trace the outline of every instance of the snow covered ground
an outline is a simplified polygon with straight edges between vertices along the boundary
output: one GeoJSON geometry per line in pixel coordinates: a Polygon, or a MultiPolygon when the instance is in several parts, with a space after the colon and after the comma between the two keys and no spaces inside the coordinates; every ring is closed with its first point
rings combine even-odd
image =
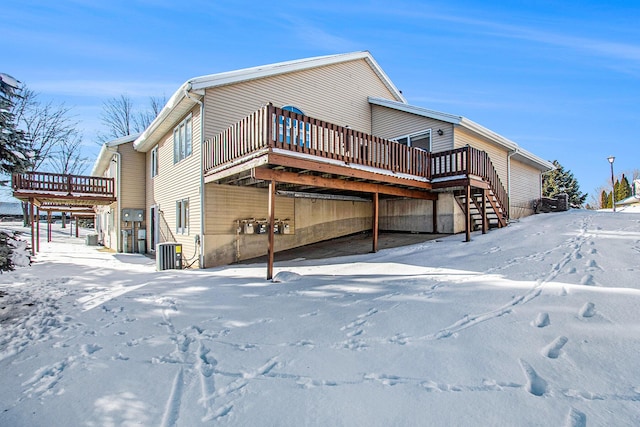
{"type": "Polygon", "coordinates": [[[0,364],[0,426],[131,426],[257,425],[264,426],[339,425],[355,426],[424,425],[475,425],[614,426],[639,425],[640,414],[640,213],[580,211],[532,216],[486,235],[474,233],[470,244],[459,236],[358,256],[308,261],[302,259],[276,264],[276,282],[266,282],[264,264],[201,270],[156,272],[152,261],[140,255],[102,252],[56,228],[53,244],[44,242],[32,265],[0,276],[0,364]]]}

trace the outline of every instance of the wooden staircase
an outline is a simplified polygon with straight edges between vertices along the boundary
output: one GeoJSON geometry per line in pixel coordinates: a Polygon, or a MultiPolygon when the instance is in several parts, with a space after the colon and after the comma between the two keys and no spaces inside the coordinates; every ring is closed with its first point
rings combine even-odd
{"type": "MultiPolygon", "coordinates": [[[[483,205],[484,207],[484,215],[486,218],[488,229],[505,227],[507,224],[507,214],[500,202],[491,189],[486,190],[475,188],[471,188],[470,194],[471,196],[469,205],[470,209],[470,214],[472,225],[472,231],[482,230],[483,218],[483,205]]],[[[456,201],[466,215],[467,198],[466,191],[462,190],[458,190],[453,193],[456,201]]]]}
{"type": "Polygon", "coordinates": [[[481,229],[484,233],[490,228],[505,227],[508,222],[508,196],[492,163],[487,153],[468,146],[457,149],[431,154],[431,166],[433,189],[452,192],[456,201],[461,208],[465,215],[466,241],[470,240],[470,231],[481,229]]]}

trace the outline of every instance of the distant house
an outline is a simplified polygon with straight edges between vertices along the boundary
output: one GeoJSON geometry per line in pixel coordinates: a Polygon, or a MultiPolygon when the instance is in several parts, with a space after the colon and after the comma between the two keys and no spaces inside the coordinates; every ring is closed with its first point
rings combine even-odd
{"type": "Polygon", "coordinates": [[[369,52],[355,52],[286,62],[194,78],[177,89],[158,116],[141,135],[106,143],[97,160],[92,174],[117,178],[118,202],[100,211],[101,236],[107,246],[122,251],[127,230],[145,229],[145,247],[152,252],[159,242],[174,241],[182,244],[184,255],[201,267],[216,266],[363,231],[374,230],[374,249],[378,229],[395,231],[453,233],[505,226],[509,219],[532,214],[532,202],[541,197],[541,174],[554,166],[507,139],[466,118],[410,105],[369,52]],[[122,219],[123,209],[142,209],[144,218],[136,223],[122,219]]]}
{"type": "Polygon", "coordinates": [[[96,206],[96,220],[95,227],[98,234],[98,241],[106,247],[119,252],[137,252],[137,237],[139,230],[145,230],[146,224],[144,215],[135,217],[127,215],[126,219],[122,213],[128,214],[144,212],[145,206],[145,155],[133,149],[133,142],[140,134],[123,137],[107,142],[103,145],[90,175],[115,179],[115,189],[117,201],[107,205],[96,206]]]}
{"type": "Polygon", "coordinates": [[[0,202],[0,221],[15,221],[22,220],[23,214],[22,204],[18,202],[0,202]]]}
{"type": "Polygon", "coordinates": [[[632,191],[632,195],[625,199],[616,202],[616,206],[633,206],[640,205],[640,179],[636,179],[631,183],[632,191]]]}

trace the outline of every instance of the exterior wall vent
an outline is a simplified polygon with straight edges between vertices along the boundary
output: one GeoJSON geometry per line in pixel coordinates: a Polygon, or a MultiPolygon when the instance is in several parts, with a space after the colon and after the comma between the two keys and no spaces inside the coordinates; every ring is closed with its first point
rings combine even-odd
{"type": "Polygon", "coordinates": [[[156,251],[156,267],[157,271],[172,269],[182,269],[182,244],[173,242],[166,242],[157,244],[156,251]]]}

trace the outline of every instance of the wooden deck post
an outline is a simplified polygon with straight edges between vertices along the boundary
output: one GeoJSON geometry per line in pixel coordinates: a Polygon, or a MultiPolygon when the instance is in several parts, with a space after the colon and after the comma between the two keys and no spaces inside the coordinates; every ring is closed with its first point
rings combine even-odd
{"type": "Polygon", "coordinates": [[[489,191],[487,190],[489,189],[483,189],[482,192],[482,200],[481,204],[482,216],[482,234],[486,234],[488,230],[488,222],[486,205],[489,191]]]}
{"type": "Polygon", "coordinates": [[[76,236],[74,237],[78,238],[79,236],[79,231],[78,227],[79,223],[79,219],[77,215],[76,217],[75,220],[76,230],[76,234],[75,232],[76,236]]]}
{"type": "Polygon", "coordinates": [[[38,253],[40,250],[40,211],[38,207],[36,207],[36,234],[36,246],[38,253]]]}
{"type": "Polygon", "coordinates": [[[432,231],[433,233],[437,233],[437,200],[433,200],[432,203],[432,231]]]}
{"type": "Polygon", "coordinates": [[[34,225],[33,218],[33,198],[29,198],[27,215],[31,226],[31,252],[32,256],[36,254],[35,241],[34,225]]]}
{"type": "Polygon", "coordinates": [[[275,203],[276,183],[274,179],[269,182],[268,211],[268,218],[269,223],[268,232],[268,255],[267,276],[267,280],[271,280],[273,277],[274,251],[274,245],[275,241],[274,237],[275,219],[275,203]]]}
{"type": "Polygon", "coordinates": [[[372,252],[375,253],[378,251],[379,225],[379,193],[375,192],[373,195],[372,230],[373,237],[372,252]]]}
{"type": "Polygon", "coordinates": [[[47,214],[47,242],[51,242],[52,240],[51,218],[51,211],[48,211],[47,214]]]}
{"type": "Polygon", "coordinates": [[[471,207],[471,187],[468,183],[465,187],[465,207],[466,205],[465,214],[465,242],[469,242],[471,239],[471,211],[470,213],[471,207]]]}

